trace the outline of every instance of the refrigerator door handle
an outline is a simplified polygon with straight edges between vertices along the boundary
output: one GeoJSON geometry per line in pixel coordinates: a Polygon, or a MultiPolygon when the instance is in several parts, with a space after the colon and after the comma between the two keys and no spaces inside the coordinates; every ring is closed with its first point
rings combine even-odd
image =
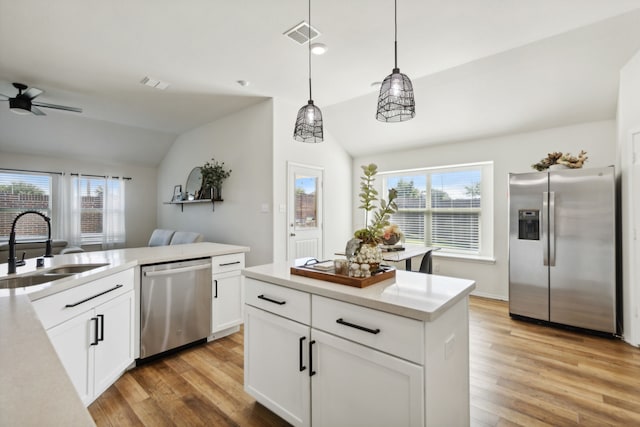
{"type": "Polygon", "coordinates": [[[548,267],[549,263],[549,251],[548,236],[547,229],[548,231],[549,206],[548,202],[549,200],[549,192],[543,192],[542,210],[541,221],[540,227],[542,231],[541,235],[541,239],[543,243],[543,265],[548,267]]]}
{"type": "Polygon", "coordinates": [[[555,242],[555,192],[549,192],[549,216],[548,220],[549,226],[549,266],[555,266],[556,253],[555,242]]]}

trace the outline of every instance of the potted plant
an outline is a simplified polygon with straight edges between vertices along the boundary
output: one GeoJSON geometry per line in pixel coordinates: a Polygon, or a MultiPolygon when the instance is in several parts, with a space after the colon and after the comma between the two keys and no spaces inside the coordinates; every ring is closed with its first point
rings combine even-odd
{"type": "Polygon", "coordinates": [[[370,164],[362,167],[363,173],[361,178],[359,198],[362,205],[358,207],[365,210],[365,227],[354,231],[354,238],[347,243],[347,248],[355,248],[351,250],[347,249],[347,255],[353,264],[366,265],[365,271],[377,268],[382,259],[381,251],[378,245],[383,242],[384,228],[389,225],[390,215],[396,212],[397,206],[394,200],[398,197],[396,189],[390,189],[388,195],[388,202],[384,199],[378,197],[378,192],[373,185],[377,171],[377,165],[370,164]],[[373,212],[371,220],[368,215],[373,212]]]}
{"type": "MultiPolygon", "coordinates": [[[[211,161],[206,162],[201,168],[202,180],[202,187],[201,194],[211,194],[211,190],[214,193],[210,196],[215,200],[222,200],[222,192],[221,194],[222,183],[231,176],[232,169],[226,170],[224,162],[219,162],[212,158],[211,161]]],[[[208,198],[206,197],[201,197],[202,198],[208,198]]]]}

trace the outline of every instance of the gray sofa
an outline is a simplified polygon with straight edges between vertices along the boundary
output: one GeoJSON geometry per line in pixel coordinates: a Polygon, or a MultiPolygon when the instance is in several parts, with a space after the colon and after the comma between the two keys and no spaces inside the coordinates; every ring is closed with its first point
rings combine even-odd
{"type": "Polygon", "coordinates": [[[152,234],[149,241],[148,246],[158,246],[173,245],[195,243],[203,241],[203,235],[195,232],[181,231],[177,231],[165,229],[155,229],[152,234]]]}

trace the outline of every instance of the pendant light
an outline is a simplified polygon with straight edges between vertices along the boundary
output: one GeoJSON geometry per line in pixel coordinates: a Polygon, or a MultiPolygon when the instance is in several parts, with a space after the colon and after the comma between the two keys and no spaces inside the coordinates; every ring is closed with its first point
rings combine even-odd
{"type": "Polygon", "coordinates": [[[309,28],[307,33],[308,39],[308,58],[309,80],[309,99],[307,104],[300,108],[298,112],[293,135],[294,139],[301,142],[318,143],[323,141],[323,125],[322,114],[319,108],[315,106],[312,99],[311,86],[311,17],[311,0],[308,1],[308,15],[309,13],[308,24],[309,28]]]}
{"type": "Polygon", "coordinates": [[[394,36],[395,65],[390,75],[385,78],[381,86],[378,101],[376,119],[383,122],[397,122],[411,120],[415,115],[415,105],[413,89],[411,81],[406,75],[401,73],[397,65],[397,0],[394,0],[394,27],[395,31],[394,36]]]}

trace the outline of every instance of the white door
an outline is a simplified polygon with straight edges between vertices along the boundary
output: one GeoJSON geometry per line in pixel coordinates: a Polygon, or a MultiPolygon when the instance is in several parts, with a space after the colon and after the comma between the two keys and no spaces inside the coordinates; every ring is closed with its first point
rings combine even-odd
{"type": "Polygon", "coordinates": [[[315,373],[312,379],[312,426],[317,427],[402,427],[415,427],[424,425],[424,408],[423,367],[326,333],[312,329],[312,366],[315,373]]]}
{"type": "Polygon", "coordinates": [[[245,356],[244,360],[245,390],[259,402],[294,426],[310,426],[310,380],[308,364],[309,327],[250,306],[245,306],[245,356]]]}
{"type": "Polygon", "coordinates": [[[97,344],[96,327],[98,319],[94,314],[94,310],[89,310],[47,331],[49,338],[55,349],[82,402],[87,406],[93,399],[93,345],[97,344]]]}
{"type": "Polygon", "coordinates": [[[312,257],[320,260],[323,256],[323,168],[308,166],[292,163],[288,163],[288,232],[287,259],[294,259],[308,257],[312,257]]]}
{"type": "Polygon", "coordinates": [[[134,292],[130,291],[116,298],[97,307],[95,311],[100,322],[99,329],[98,345],[94,346],[95,360],[94,395],[98,396],[108,388],[126,369],[134,361],[134,339],[133,335],[134,325],[134,292]]]}

